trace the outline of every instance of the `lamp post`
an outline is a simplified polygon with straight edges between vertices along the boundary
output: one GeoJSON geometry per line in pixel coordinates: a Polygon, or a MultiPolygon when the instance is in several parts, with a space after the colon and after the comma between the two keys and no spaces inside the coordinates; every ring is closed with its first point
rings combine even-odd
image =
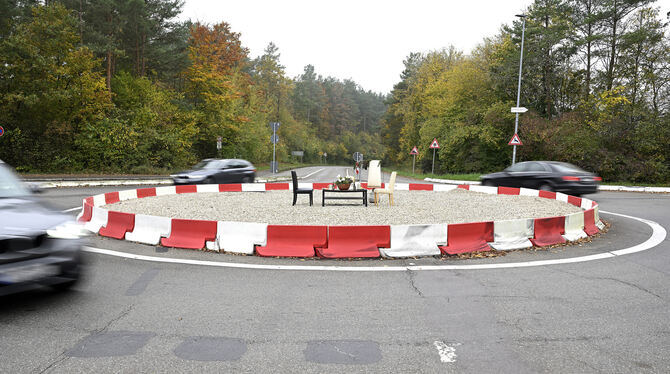
{"type": "MultiPolygon", "coordinates": [[[[519,14],[515,16],[522,19],[522,33],[521,48],[519,69],[518,84],[516,107],[518,108],[520,104],[520,92],[522,71],[523,53],[524,44],[525,28],[525,22],[526,14],[519,14]]],[[[515,128],[514,133],[517,134],[518,132],[519,113],[517,111],[515,119],[515,128]]],[[[513,145],[513,152],[512,165],[516,164],[515,163],[516,157],[516,145],[513,145]]]]}

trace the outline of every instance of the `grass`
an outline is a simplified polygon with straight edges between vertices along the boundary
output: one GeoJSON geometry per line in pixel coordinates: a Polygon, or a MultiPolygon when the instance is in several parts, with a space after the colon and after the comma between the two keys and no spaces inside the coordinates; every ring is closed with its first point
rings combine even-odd
{"type": "Polygon", "coordinates": [[[425,178],[449,179],[450,180],[476,181],[480,181],[480,175],[482,175],[478,173],[456,174],[442,174],[420,173],[412,173],[411,170],[401,169],[403,168],[382,167],[382,171],[389,172],[396,171],[398,175],[411,178],[423,180],[425,178]]]}

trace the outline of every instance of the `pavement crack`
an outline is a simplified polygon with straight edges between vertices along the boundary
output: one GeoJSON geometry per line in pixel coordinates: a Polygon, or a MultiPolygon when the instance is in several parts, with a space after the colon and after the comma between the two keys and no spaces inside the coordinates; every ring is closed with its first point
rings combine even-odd
{"type": "Polygon", "coordinates": [[[415,292],[419,295],[419,297],[423,298],[425,297],[423,294],[416,285],[415,282],[415,272],[409,269],[407,269],[408,278],[410,285],[415,292]]]}
{"type": "Polygon", "coordinates": [[[589,280],[607,280],[623,284],[637,289],[655,297],[660,300],[665,301],[663,297],[645,288],[634,283],[615,278],[611,277],[591,277],[574,273],[569,271],[564,270],[554,269],[557,271],[572,275],[578,277],[589,280]]]}
{"type": "Polygon", "coordinates": [[[70,358],[65,355],[65,351],[64,351],[60,354],[47,365],[47,367],[42,370],[37,369],[32,372],[37,372],[40,374],[50,371],[53,368],[60,363],[70,358]]]}
{"type": "Polygon", "coordinates": [[[133,304],[131,304],[123,310],[119,315],[109,321],[106,325],[99,329],[93,331],[93,334],[98,334],[104,332],[112,325],[116,322],[117,322],[126,316],[131,312],[133,308],[133,304]]]}

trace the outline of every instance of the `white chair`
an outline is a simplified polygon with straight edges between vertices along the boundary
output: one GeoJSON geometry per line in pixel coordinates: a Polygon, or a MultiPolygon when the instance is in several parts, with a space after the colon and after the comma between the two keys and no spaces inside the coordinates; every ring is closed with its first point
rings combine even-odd
{"type": "Polygon", "coordinates": [[[391,174],[389,182],[385,188],[374,188],[374,197],[375,205],[378,205],[379,198],[378,197],[379,194],[389,194],[389,204],[390,206],[394,205],[393,196],[396,176],[398,172],[394,171],[391,174]]]}

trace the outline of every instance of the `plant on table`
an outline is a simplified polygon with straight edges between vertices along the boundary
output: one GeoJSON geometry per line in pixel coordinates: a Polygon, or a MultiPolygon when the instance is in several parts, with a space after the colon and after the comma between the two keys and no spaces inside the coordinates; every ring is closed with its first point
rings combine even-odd
{"type": "Polygon", "coordinates": [[[342,176],[338,175],[333,184],[337,186],[339,190],[348,190],[352,182],[354,181],[353,177],[349,176],[342,176]]]}

